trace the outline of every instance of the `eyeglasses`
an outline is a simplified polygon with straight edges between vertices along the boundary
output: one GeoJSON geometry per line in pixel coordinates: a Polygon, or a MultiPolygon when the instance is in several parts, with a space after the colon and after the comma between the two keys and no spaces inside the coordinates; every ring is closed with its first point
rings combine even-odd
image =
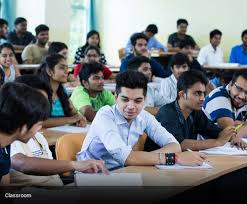
{"type": "Polygon", "coordinates": [[[239,93],[244,93],[247,97],[247,90],[245,90],[241,87],[235,83],[234,84],[236,88],[239,93]]]}

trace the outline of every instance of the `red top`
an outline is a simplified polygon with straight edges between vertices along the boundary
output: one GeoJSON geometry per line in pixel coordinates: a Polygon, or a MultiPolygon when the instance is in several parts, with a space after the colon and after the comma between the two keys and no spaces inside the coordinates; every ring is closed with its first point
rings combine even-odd
{"type": "MultiPolygon", "coordinates": [[[[112,72],[108,67],[103,64],[101,64],[103,68],[103,71],[104,79],[109,79],[109,78],[112,74],[112,72]]],[[[82,64],[77,64],[74,69],[73,74],[77,79],[77,75],[78,76],[81,69],[82,67],[83,69],[83,64],[81,65],[82,64]]]]}

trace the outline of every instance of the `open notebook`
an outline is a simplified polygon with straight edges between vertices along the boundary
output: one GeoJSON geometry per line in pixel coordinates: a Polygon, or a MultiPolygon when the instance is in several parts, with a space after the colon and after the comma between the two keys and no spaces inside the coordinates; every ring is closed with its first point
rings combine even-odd
{"type": "Polygon", "coordinates": [[[51,128],[49,128],[46,130],[59,131],[69,133],[87,133],[89,130],[90,125],[88,125],[85,127],[84,128],[80,127],[73,126],[67,125],[63,125],[65,126],[59,126],[51,128]]]}
{"type": "Polygon", "coordinates": [[[170,165],[156,165],[156,168],[161,169],[175,169],[173,170],[178,169],[211,169],[214,167],[209,164],[210,163],[205,162],[200,166],[186,166],[177,164],[169,166],[170,165]]]}
{"type": "MultiPolygon", "coordinates": [[[[243,155],[247,156],[247,150],[243,150],[239,148],[239,149],[235,146],[231,146],[231,145],[229,142],[227,143],[223,146],[211,148],[204,150],[199,151],[206,154],[225,155],[243,155]]],[[[242,139],[246,142],[247,142],[247,139],[246,138],[242,139]]]]}

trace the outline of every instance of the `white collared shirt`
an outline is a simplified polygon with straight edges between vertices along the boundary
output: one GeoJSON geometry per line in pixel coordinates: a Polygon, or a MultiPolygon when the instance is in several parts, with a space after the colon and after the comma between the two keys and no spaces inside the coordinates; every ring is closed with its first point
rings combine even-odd
{"type": "Polygon", "coordinates": [[[132,150],[132,148],[136,143],[141,135],[145,133],[157,144],[162,147],[170,143],[178,143],[174,136],[169,133],[155,118],[155,117],[143,109],[140,114],[134,119],[130,125],[120,112],[117,105],[109,106],[107,105],[100,109],[97,113],[91,125],[88,133],[83,143],[81,151],[77,155],[77,160],[81,160],[96,159],[104,160],[107,168],[109,169],[119,167],[123,167],[127,158],[132,150]]]}
{"type": "Polygon", "coordinates": [[[216,51],[211,44],[210,44],[206,46],[202,48],[201,48],[197,59],[199,63],[203,66],[204,65],[217,65],[221,63],[223,63],[223,52],[221,48],[217,47],[216,46],[216,51]]]}
{"type": "Polygon", "coordinates": [[[164,79],[163,78],[161,82],[160,95],[162,99],[162,105],[165,105],[170,103],[176,100],[177,96],[177,80],[174,75],[173,73],[170,77],[164,79]]]}

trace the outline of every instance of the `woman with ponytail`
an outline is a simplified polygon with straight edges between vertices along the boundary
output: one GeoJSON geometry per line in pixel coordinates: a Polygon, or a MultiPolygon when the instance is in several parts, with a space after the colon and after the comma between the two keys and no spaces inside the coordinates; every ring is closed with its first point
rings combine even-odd
{"type": "Polygon", "coordinates": [[[70,101],[68,96],[62,84],[67,82],[68,72],[68,66],[65,59],[62,55],[57,54],[53,54],[47,56],[45,60],[41,65],[37,72],[37,73],[42,80],[48,83],[52,91],[52,108],[50,118],[44,122],[43,127],[50,127],[59,126],[67,124],[75,124],[82,127],[86,126],[86,120],[84,116],[79,114],[75,109],[70,101]]]}

